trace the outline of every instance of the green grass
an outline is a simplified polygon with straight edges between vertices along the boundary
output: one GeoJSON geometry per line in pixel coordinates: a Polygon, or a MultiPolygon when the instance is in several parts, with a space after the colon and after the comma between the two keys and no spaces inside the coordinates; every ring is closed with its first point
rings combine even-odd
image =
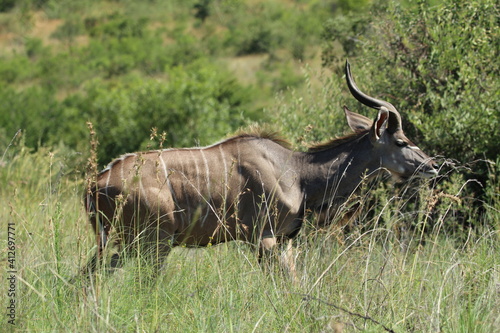
{"type": "MultiPolygon", "coordinates": [[[[500,252],[498,231],[478,228],[469,232],[464,242],[436,226],[423,244],[417,245],[421,235],[409,233],[409,251],[402,251],[394,229],[373,220],[363,222],[373,226],[366,230],[360,228],[347,235],[339,243],[335,230],[317,230],[310,226],[296,239],[297,266],[300,283],[296,285],[276,267],[265,271],[261,269],[251,245],[235,242],[203,249],[176,248],[168,258],[166,269],[156,281],[149,281],[149,267],[135,258],[128,258],[124,266],[113,274],[98,274],[95,283],[85,288],[81,282],[69,282],[95,249],[91,229],[87,222],[81,199],[84,183],[80,173],[67,166],[72,157],[63,151],[43,149],[33,152],[17,144],[8,149],[0,167],[2,207],[0,217],[5,224],[0,233],[0,248],[7,248],[6,222],[14,222],[16,231],[17,307],[16,327],[6,324],[6,316],[2,317],[2,326],[28,332],[78,331],[83,332],[167,331],[172,332],[263,332],[276,331],[299,332],[328,331],[341,324],[346,332],[382,332],[385,327],[396,332],[491,332],[499,329],[500,252]]],[[[5,282],[7,262],[3,253],[0,275],[5,282]]],[[[386,206],[393,213],[400,203],[395,206],[386,206]]],[[[2,283],[2,294],[8,286],[2,283]]]]}

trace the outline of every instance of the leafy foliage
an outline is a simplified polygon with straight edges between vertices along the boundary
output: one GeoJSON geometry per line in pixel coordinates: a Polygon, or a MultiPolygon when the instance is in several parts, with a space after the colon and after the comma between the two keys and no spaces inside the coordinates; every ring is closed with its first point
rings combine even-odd
{"type": "Polygon", "coordinates": [[[53,143],[57,143],[57,138],[59,133],[51,130],[57,128],[52,124],[60,124],[62,111],[50,90],[39,87],[31,87],[21,92],[18,92],[7,86],[0,86],[0,99],[3,101],[0,104],[0,123],[8,125],[3,127],[6,138],[12,138],[19,129],[29,129],[30,135],[25,138],[25,143],[31,147],[53,143]],[[29,112],[29,110],[37,110],[36,113],[29,112]]]}
{"type": "Polygon", "coordinates": [[[6,12],[13,8],[15,5],[15,0],[1,0],[0,3],[0,12],[6,12]]]}

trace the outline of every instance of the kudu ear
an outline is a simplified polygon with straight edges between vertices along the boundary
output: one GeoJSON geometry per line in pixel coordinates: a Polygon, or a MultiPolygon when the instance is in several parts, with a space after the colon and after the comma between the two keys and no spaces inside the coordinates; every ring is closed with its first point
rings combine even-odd
{"type": "Polygon", "coordinates": [[[373,121],[370,119],[364,116],[354,112],[350,111],[347,107],[348,106],[344,106],[344,110],[349,127],[356,133],[360,133],[364,131],[368,130],[372,127],[373,121]]]}
{"type": "Polygon", "coordinates": [[[370,134],[372,142],[379,140],[383,133],[386,129],[390,114],[388,109],[386,107],[382,106],[379,110],[377,116],[373,122],[370,130],[370,134]]]}

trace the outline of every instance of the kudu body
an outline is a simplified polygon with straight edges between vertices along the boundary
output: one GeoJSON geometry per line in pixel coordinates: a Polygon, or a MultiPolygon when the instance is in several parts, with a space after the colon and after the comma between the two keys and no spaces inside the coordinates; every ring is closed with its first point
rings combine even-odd
{"type": "Polygon", "coordinates": [[[242,240],[259,244],[261,249],[270,250],[281,239],[294,237],[300,229],[306,211],[321,211],[340,204],[348,198],[359,185],[365,175],[374,175],[383,170],[387,170],[396,177],[405,179],[414,175],[428,177],[437,173],[431,160],[403,135],[399,112],[390,104],[365,95],[356,87],[346,62],[346,76],[348,85],[354,97],[364,104],[380,110],[374,121],[345,109],[346,118],[354,134],[312,148],[306,152],[291,151],[284,142],[272,136],[243,134],[204,148],[158,150],[125,155],[113,161],[100,174],[86,197],[87,210],[98,240],[98,253],[89,263],[87,270],[93,270],[101,252],[109,241],[110,230],[114,229],[117,236],[114,242],[129,248],[139,244],[149,244],[159,262],[166,256],[171,248],[178,245],[201,246],[234,240],[242,240]]]}

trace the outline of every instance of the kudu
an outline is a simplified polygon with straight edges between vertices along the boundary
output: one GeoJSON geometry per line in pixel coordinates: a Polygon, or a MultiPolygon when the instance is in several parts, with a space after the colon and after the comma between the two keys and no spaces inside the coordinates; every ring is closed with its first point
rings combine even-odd
{"type": "MultiPolygon", "coordinates": [[[[100,173],[88,192],[85,199],[92,226],[97,236],[98,250],[84,270],[93,272],[103,250],[110,242],[110,230],[114,230],[115,237],[113,243],[128,250],[145,243],[152,253],[157,267],[174,246],[205,246],[233,240],[241,240],[258,244],[260,255],[270,252],[280,240],[294,237],[301,227],[306,212],[329,209],[333,203],[338,206],[352,194],[366,175],[373,176],[385,169],[400,180],[414,176],[429,177],[438,174],[431,159],[409,140],[403,133],[400,114],[392,104],[369,96],[359,90],[351,75],[349,63],[346,62],[345,72],[348,87],[353,96],[364,105],[379,110],[374,121],[344,108],[347,121],[354,134],[312,147],[306,152],[290,151],[285,142],[272,135],[241,134],[204,148],[168,149],[127,154],[113,161],[100,173]]],[[[116,253],[111,260],[112,266],[118,265],[116,253]]]]}

